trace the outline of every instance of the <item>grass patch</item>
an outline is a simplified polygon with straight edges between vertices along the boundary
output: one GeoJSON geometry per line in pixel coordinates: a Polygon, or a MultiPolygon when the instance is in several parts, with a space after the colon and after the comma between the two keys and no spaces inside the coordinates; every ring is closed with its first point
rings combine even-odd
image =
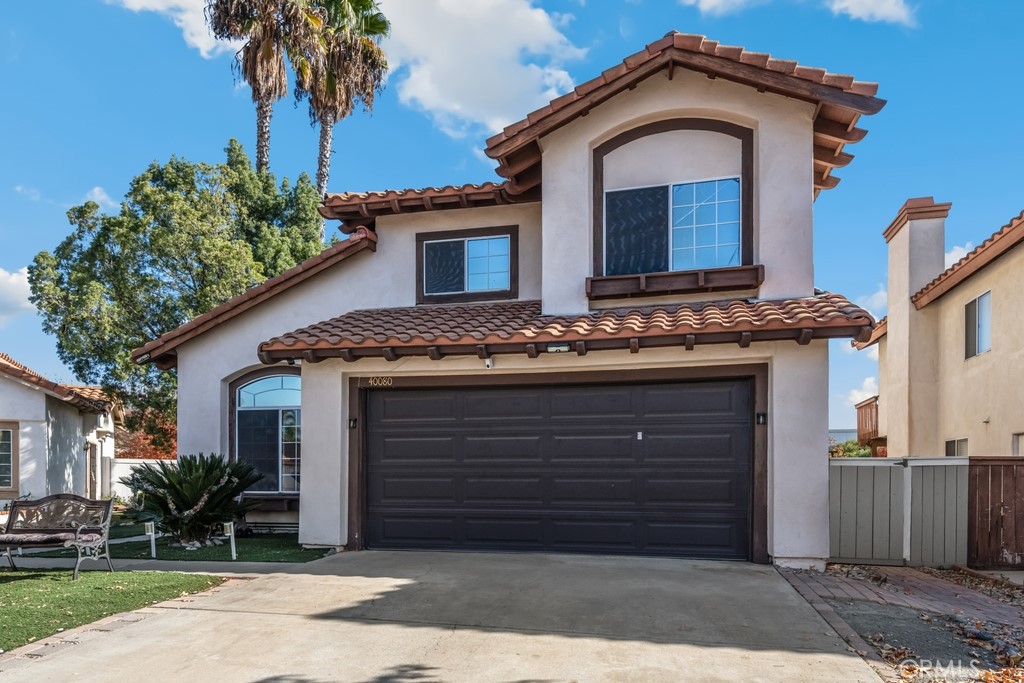
{"type": "MultiPolygon", "coordinates": [[[[250,537],[236,539],[238,561],[261,562],[306,562],[324,557],[328,553],[326,549],[304,549],[298,542],[298,534],[260,534],[250,537]]],[[[162,560],[189,561],[231,561],[230,548],[226,541],[224,545],[194,550],[168,547],[169,538],[157,538],[157,559],[162,560]]],[[[149,540],[110,544],[111,556],[116,559],[150,559],[150,545],[149,540]]],[[[33,553],[31,557],[75,557],[74,550],[61,550],[33,553]]]]}
{"type": "Polygon", "coordinates": [[[72,581],[71,570],[13,570],[0,568],[0,612],[3,626],[0,630],[0,650],[7,651],[52,635],[62,629],[67,630],[118,613],[134,610],[158,602],[209,589],[222,583],[221,577],[164,572],[119,572],[91,571],[82,573],[78,581],[72,581]]]}
{"type": "Polygon", "coordinates": [[[114,513],[112,516],[110,530],[110,539],[117,539],[143,535],[145,534],[145,528],[142,523],[138,523],[128,517],[123,513],[114,513]]]}

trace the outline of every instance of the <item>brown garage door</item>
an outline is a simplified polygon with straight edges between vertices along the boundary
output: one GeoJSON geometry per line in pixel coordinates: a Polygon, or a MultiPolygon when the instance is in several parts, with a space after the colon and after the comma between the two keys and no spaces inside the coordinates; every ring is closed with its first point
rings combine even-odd
{"type": "Polygon", "coordinates": [[[752,434],[753,398],[749,379],[692,383],[474,389],[380,390],[371,392],[368,401],[368,511],[367,546],[378,548],[539,550],[746,559],[750,556],[752,434]]]}

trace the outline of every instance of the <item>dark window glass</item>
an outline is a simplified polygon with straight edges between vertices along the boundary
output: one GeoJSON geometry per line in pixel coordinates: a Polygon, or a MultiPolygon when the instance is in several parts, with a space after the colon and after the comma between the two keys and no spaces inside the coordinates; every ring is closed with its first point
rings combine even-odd
{"type": "Polygon", "coordinates": [[[280,434],[280,410],[243,410],[237,412],[237,450],[238,458],[252,465],[265,477],[255,484],[251,490],[266,491],[278,491],[280,434]]]}
{"type": "Polygon", "coordinates": [[[952,440],[945,442],[945,457],[952,457],[956,456],[956,441],[952,440]]]}
{"type": "Polygon", "coordinates": [[[965,358],[975,357],[978,353],[977,339],[978,341],[978,317],[977,300],[973,300],[968,303],[965,308],[965,358]]]}
{"type": "Polygon", "coordinates": [[[451,241],[429,242],[424,244],[424,294],[436,294],[462,292],[465,290],[465,240],[453,240],[451,241]]]}
{"type": "Polygon", "coordinates": [[[617,275],[663,272],[668,271],[669,240],[668,233],[669,209],[668,186],[606,192],[605,223],[605,275],[617,275]]]}

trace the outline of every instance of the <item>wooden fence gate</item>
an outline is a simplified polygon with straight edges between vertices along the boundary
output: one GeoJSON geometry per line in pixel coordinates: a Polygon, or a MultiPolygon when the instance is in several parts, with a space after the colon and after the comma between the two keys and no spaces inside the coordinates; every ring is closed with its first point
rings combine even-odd
{"type": "Polygon", "coordinates": [[[1024,567],[1024,457],[971,457],[969,467],[968,505],[968,563],[970,567],[997,569],[1019,569],[1024,567]]]}

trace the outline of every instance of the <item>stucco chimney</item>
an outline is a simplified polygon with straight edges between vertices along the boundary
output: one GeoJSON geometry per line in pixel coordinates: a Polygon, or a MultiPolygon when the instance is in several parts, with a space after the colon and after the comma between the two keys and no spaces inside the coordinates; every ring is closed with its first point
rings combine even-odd
{"type": "Polygon", "coordinates": [[[938,424],[938,317],[935,307],[916,310],[910,298],[944,270],[945,219],[951,207],[950,203],[936,203],[932,197],[908,199],[883,234],[888,245],[888,324],[884,386],[884,404],[879,407],[887,413],[887,447],[889,456],[941,456],[943,452],[938,424]]]}

